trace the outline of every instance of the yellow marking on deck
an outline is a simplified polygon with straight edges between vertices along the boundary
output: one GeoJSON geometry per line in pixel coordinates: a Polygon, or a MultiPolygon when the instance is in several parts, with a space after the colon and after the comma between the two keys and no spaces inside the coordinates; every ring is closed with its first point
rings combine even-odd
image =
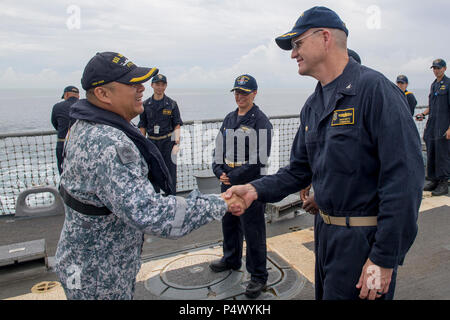
{"type": "Polygon", "coordinates": [[[431,192],[424,191],[423,193],[423,197],[419,211],[420,212],[421,212],[433,209],[438,207],[445,206],[450,206],[450,197],[446,196],[433,196],[432,197],[431,192]]]}
{"type": "Polygon", "coordinates": [[[288,233],[273,237],[267,239],[267,244],[268,250],[271,250],[275,252],[282,258],[290,264],[292,268],[293,268],[306,277],[310,282],[314,284],[314,277],[315,273],[314,269],[315,263],[315,259],[314,252],[303,245],[304,244],[314,241],[314,236],[313,227],[299,231],[288,233]]]}

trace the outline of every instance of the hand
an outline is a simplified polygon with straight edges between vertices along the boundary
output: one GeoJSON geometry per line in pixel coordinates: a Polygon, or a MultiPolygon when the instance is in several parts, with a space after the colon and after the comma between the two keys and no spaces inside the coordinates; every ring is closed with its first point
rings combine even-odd
{"type": "Polygon", "coordinates": [[[256,189],[250,184],[245,184],[247,185],[243,185],[233,186],[225,192],[225,196],[226,200],[231,198],[233,194],[237,195],[243,199],[247,208],[251,205],[253,201],[257,200],[258,196],[256,189]]]}
{"type": "Polygon", "coordinates": [[[307,212],[314,215],[318,213],[319,212],[319,208],[317,204],[314,199],[314,194],[311,194],[304,202],[303,200],[303,204],[302,208],[307,212]]]}
{"type": "Polygon", "coordinates": [[[236,195],[232,195],[232,197],[228,199],[225,197],[225,193],[222,193],[221,196],[225,201],[227,203],[228,211],[230,212],[234,215],[239,216],[243,214],[247,208],[246,204],[245,204],[244,200],[236,195]]]}
{"type": "Polygon", "coordinates": [[[363,299],[375,300],[375,298],[380,298],[384,294],[386,294],[389,290],[389,288],[392,278],[393,269],[389,268],[383,268],[375,265],[369,258],[364,265],[362,271],[360,278],[355,288],[361,289],[359,297],[363,299]]]}
{"type": "Polygon", "coordinates": [[[219,180],[224,184],[227,185],[231,185],[231,184],[228,177],[227,177],[226,173],[222,173],[222,175],[221,175],[219,180]]]}
{"type": "Polygon", "coordinates": [[[177,144],[175,144],[172,149],[172,154],[177,154],[179,151],[179,145],[177,144]]]}
{"type": "Polygon", "coordinates": [[[309,196],[309,192],[311,188],[311,185],[310,185],[304,189],[303,188],[300,192],[300,197],[302,201],[306,201],[309,196]]]}
{"type": "Polygon", "coordinates": [[[446,132],[446,139],[449,140],[450,140],[450,127],[446,132]]]}
{"type": "Polygon", "coordinates": [[[417,114],[415,117],[417,121],[421,121],[424,120],[424,116],[423,113],[421,114],[417,114]]]}

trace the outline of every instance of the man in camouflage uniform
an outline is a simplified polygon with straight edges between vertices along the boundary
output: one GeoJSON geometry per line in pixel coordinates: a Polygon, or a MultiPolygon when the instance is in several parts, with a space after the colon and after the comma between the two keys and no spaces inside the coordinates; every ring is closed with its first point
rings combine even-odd
{"type": "Polygon", "coordinates": [[[66,216],[56,254],[56,270],[68,299],[133,299],[136,277],[140,267],[140,259],[144,233],[170,238],[180,237],[215,219],[219,221],[228,210],[238,215],[242,214],[245,206],[240,198],[225,202],[221,195],[203,195],[196,189],[186,198],[171,196],[164,197],[154,191],[155,184],[165,191],[170,191],[168,170],[155,146],[144,137],[129,121],[143,111],[142,99],[144,88],[142,84],[158,72],[156,68],[151,69],[137,67],[122,55],[111,52],[103,52],[93,57],[86,66],[81,82],[87,97],[72,106],[71,116],[77,120],[72,128],[65,146],[65,169],[61,177],[60,191],[66,204],[66,216]]]}

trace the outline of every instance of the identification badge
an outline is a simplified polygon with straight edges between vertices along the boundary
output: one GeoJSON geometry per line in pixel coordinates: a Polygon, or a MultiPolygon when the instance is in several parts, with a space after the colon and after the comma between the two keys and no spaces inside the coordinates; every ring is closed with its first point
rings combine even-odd
{"type": "Polygon", "coordinates": [[[355,122],[354,112],[354,108],[348,108],[350,109],[338,110],[334,110],[331,126],[348,125],[353,125],[355,122]]]}
{"type": "Polygon", "coordinates": [[[172,113],[172,110],[168,109],[163,109],[163,115],[169,115],[169,117],[172,113]]]}
{"type": "Polygon", "coordinates": [[[160,126],[159,125],[155,125],[154,128],[154,134],[159,134],[160,126]]]}

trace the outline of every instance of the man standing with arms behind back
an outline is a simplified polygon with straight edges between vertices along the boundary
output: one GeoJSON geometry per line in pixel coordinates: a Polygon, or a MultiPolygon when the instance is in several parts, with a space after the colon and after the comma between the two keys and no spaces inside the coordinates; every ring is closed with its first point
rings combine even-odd
{"type": "Polygon", "coordinates": [[[62,97],[61,98],[65,100],[56,104],[55,104],[52,110],[51,119],[52,124],[57,131],[57,138],[56,151],[57,165],[60,176],[62,172],[63,155],[63,151],[65,139],[68,131],[72,123],[69,114],[70,109],[71,105],[78,101],[79,97],[79,89],[73,86],[69,86],[64,89],[62,97]]]}
{"type": "Polygon", "coordinates": [[[176,101],[164,94],[167,87],[167,79],[163,74],[158,74],[152,78],[151,84],[154,94],[148,99],[144,101],[144,111],[140,116],[140,121],[138,125],[143,135],[148,137],[157,147],[161,153],[163,157],[172,179],[173,189],[176,190],[177,167],[176,162],[176,156],[180,142],[180,127],[183,123],[181,119],[180,112],[176,101]]]}
{"type": "MultiPolygon", "coordinates": [[[[214,173],[221,182],[221,192],[225,191],[233,185],[246,183],[261,177],[261,172],[265,167],[270,154],[272,125],[267,117],[263,112],[254,102],[258,88],[256,79],[250,75],[245,74],[236,78],[233,89],[237,108],[225,117],[216,141],[215,157],[212,167],[214,173]]],[[[223,257],[209,266],[215,272],[221,272],[231,269],[237,270],[241,267],[244,235],[246,242],[246,267],[251,276],[250,282],[247,286],[245,294],[250,298],[257,298],[265,288],[268,279],[265,217],[264,218],[265,203],[256,200],[247,210],[245,215],[241,217],[233,215],[229,212],[222,218],[223,244],[223,257]]]]}
{"type": "Polygon", "coordinates": [[[424,139],[427,151],[427,176],[431,181],[426,184],[424,188],[425,191],[432,191],[432,196],[440,196],[448,194],[448,180],[450,177],[450,92],[450,79],[445,75],[446,67],[446,62],[442,59],[435,59],[432,65],[433,72],[436,78],[431,86],[429,97],[429,107],[421,114],[416,116],[418,121],[422,121],[427,114],[429,116],[424,133],[424,139]]]}
{"type": "Polygon", "coordinates": [[[306,187],[312,182],[319,211],[315,218],[314,232],[316,261],[315,270],[315,283],[316,299],[393,299],[397,267],[401,265],[417,234],[417,218],[422,196],[424,172],[419,135],[402,92],[382,74],[359,64],[353,59],[349,59],[347,51],[348,29],[335,12],[325,7],[315,7],[303,12],[292,30],[276,39],[278,46],[285,50],[292,50],[291,57],[297,61],[299,74],[313,77],[318,80],[315,92],[308,98],[300,114],[300,126],[293,143],[289,166],[280,169],[275,175],[267,176],[244,185],[230,187],[225,196],[236,194],[244,197],[247,207],[255,200],[266,202],[276,202],[306,187]]]}

